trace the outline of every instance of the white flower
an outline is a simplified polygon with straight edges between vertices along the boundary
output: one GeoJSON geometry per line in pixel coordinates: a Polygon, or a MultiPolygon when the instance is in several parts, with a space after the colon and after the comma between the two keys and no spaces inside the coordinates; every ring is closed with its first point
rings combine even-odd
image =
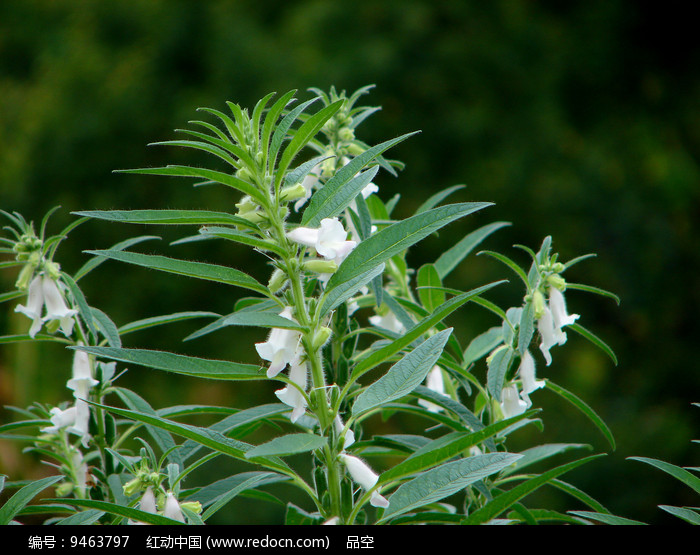
{"type": "MultiPolygon", "coordinates": [[[[444,396],[445,396],[444,380],[441,368],[437,365],[435,365],[428,374],[426,380],[426,387],[444,396]]],[[[431,412],[438,412],[442,411],[442,407],[424,399],[419,399],[418,403],[427,409],[431,412]]]]}
{"type": "Polygon", "coordinates": [[[530,406],[527,402],[521,399],[519,395],[517,386],[513,385],[503,388],[501,393],[502,401],[500,405],[504,418],[510,418],[524,413],[530,406]]]}
{"type": "Polygon", "coordinates": [[[42,290],[47,313],[43,320],[45,322],[59,319],[61,330],[68,337],[72,332],[74,324],[73,316],[77,314],[78,311],[67,307],[62,293],[57,282],[44,274],[42,281],[42,290]]]}
{"type": "MultiPolygon", "coordinates": [[[[342,453],[338,456],[346,466],[353,481],[360,485],[366,491],[372,490],[378,481],[378,475],[372,471],[370,467],[360,459],[354,456],[342,453]]],[[[380,494],[376,489],[371,495],[370,504],[376,507],[385,508],[389,506],[389,501],[380,494]]]]}
{"type": "Polygon", "coordinates": [[[156,500],[153,492],[151,487],[149,486],[144,493],[139,503],[139,509],[152,514],[156,514],[157,512],[156,500]]]}
{"type": "Polygon", "coordinates": [[[573,324],[579,318],[579,314],[568,315],[567,312],[565,300],[562,292],[557,287],[550,286],[549,291],[549,305],[552,315],[555,327],[560,329],[565,326],[573,324]]]}
{"type": "Polygon", "coordinates": [[[337,517],[333,517],[322,523],[324,525],[337,525],[339,521],[339,517],[335,516],[337,517]]]}
{"type": "MultiPolygon", "coordinates": [[[[284,369],[287,365],[296,361],[299,357],[299,343],[300,335],[298,331],[279,328],[273,328],[266,342],[255,344],[256,349],[261,358],[270,362],[270,366],[267,371],[267,375],[270,379],[275,376],[284,369]]],[[[286,307],[279,315],[285,318],[294,321],[291,315],[292,311],[292,307],[286,307]]]]}
{"type": "Polygon", "coordinates": [[[42,326],[42,313],[44,302],[44,298],[41,275],[37,275],[31,282],[28,289],[27,306],[19,305],[15,308],[15,312],[20,312],[24,314],[32,320],[32,326],[30,327],[29,334],[33,339],[42,326]]]}
{"type": "Polygon", "coordinates": [[[549,287],[549,305],[544,307],[544,311],[538,322],[538,327],[542,340],[540,347],[548,366],[552,360],[549,350],[555,345],[563,345],[567,339],[566,333],[562,331],[562,327],[572,324],[580,317],[576,314],[570,315],[567,314],[564,297],[561,291],[555,287],[549,287]]]}
{"type": "MultiPolygon", "coordinates": [[[[343,450],[347,449],[350,446],[355,442],[354,432],[348,428],[345,434],[343,445],[343,450]]],[[[340,436],[345,428],[345,424],[339,414],[337,414],[334,420],[334,428],[337,435],[340,436]]]]}
{"type": "Polygon", "coordinates": [[[84,498],[87,486],[88,472],[88,467],[84,460],[83,456],[79,451],[75,451],[72,456],[72,463],[76,473],[74,477],[76,481],[75,486],[82,492],[84,498]]]}
{"type": "Polygon", "coordinates": [[[51,416],[50,419],[52,426],[46,427],[41,429],[42,433],[57,434],[61,428],[65,428],[71,426],[73,426],[76,420],[76,406],[72,406],[64,410],[54,406],[50,411],[51,416]]]}
{"type": "Polygon", "coordinates": [[[355,247],[358,244],[354,241],[346,241],[347,233],[338,218],[326,218],[320,221],[320,228],[313,228],[299,227],[287,233],[287,236],[292,240],[298,243],[315,249],[318,254],[328,260],[333,260],[339,265],[355,247]]]}
{"type": "Polygon", "coordinates": [[[293,408],[290,419],[293,424],[304,414],[307,403],[305,397],[302,392],[306,390],[307,384],[307,372],[306,363],[292,363],[289,375],[290,380],[300,388],[290,384],[283,388],[275,392],[280,401],[293,408]]]}
{"type": "Polygon", "coordinates": [[[88,399],[90,389],[100,383],[92,377],[92,372],[88,354],[82,351],[76,351],[74,356],[72,377],[67,383],[67,387],[74,391],[75,403],[75,420],[70,431],[82,436],[83,445],[86,446],[89,439],[89,432],[90,408],[86,400],[88,399]]]}
{"type": "Polygon", "coordinates": [[[166,496],[166,498],[163,515],[168,518],[179,521],[185,523],[184,517],[181,510],[180,505],[175,497],[171,491],[166,496]]]}
{"type": "Polygon", "coordinates": [[[386,315],[377,315],[369,318],[369,322],[375,326],[380,327],[399,334],[405,331],[405,327],[396,317],[393,312],[389,311],[386,315]]]}
{"type": "Polygon", "coordinates": [[[545,386],[545,380],[536,380],[536,372],[534,359],[528,350],[526,350],[522,357],[520,366],[518,370],[519,375],[522,381],[523,391],[523,395],[528,395],[534,391],[545,386]]]}

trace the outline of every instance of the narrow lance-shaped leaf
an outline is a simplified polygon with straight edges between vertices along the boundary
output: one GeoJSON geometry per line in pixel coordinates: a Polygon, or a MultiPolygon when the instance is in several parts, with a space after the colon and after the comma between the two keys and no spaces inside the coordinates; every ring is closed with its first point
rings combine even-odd
{"type": "Polygon", "coordinates": [[[508,222],[496,222],[482,227],[470,233],[452,247],[439,256],[434,264],[440,278],[444,280],[445,278],[466,256],[488,236],[502,227],[510,225],[508,222]]]}
{"type": "Polygon", "coordinates": [[[359,395],[352,408],[352,413],[355,417],[362,413],[405,396],[422,382],[439,357],[452,331],[452,327],[438,333],[428,339],[390,368],[388,372],[371,385],[359,395]]]}
{"type": "Polygon", "coordinates": [[[462,203],[436,208],[424,213],[416,215],[391,225],[379,231],[361,243],[351,252],[328,282],[327,289],[331,289],[343,282],[371,269],[414,244],[453,221],[491,205],[491,203],[479,202],[475,203],[462,203]]]}
{"type": "Polygon", "coordinates": [[[370,162],[384,151],[404,140],[415,133],[409,133],[382,143],[368,149],[361,154],[353,158],[349,163],[337,170],[334,176],[320,189],[312,196],[308,206],[305,210],[302,219],[302,225],[309,227],[317,227],[322,219],[338,215],[361,190],[361,188],[355,192],[342,192],[348,182],[370,162]]]}
{"type": "Polygon", "coordinates": [[[269,290],[252,277],[240,271],[233,268],[208,263],[188,261],[170,258],[164,256],[120,251],[104,250],[86,251],[86,252],[119,261],[170,273],[232,285],[269,295],[269,290]]]}
{"type": "Polygon", "coordinates": [[[8,525],[18,513],[39,493],[43,490],[61,480],[64,476],[53,476],[37,480],[26,485],[14,494],[0,509],[0,525],[8,525]]]}
{"type": "Polygon", "coordinates": [[[161,351],[104,347],[95,347],[81,346],[74,348],[96,355],[96,356],[184,375],[213,379],[228,380],[248,380],[263,379],[265,375],[259,366],[220,360],[198,358],[161,351]]]}
{"type": "Polygon", "coordinates": [[[501,470],[519,459],[521,455],[509,453],[492,453],[457,460],[427,471],[399,487],[389,499],[389,506],[379,522],[386,521],[404,513],[441,500],[482,479],[501,470]]]}
{"type": "Polygon", "coordinates": [[[593,455],[552,469],[532,478],[497,496],[491,501],[484,506],[473,513],[466,520],[466,524],[481,524],[489,521],[497,517],[520,500],[548,482],[565,473],[602,456],[603,455],[593,455]]]}
{"type": "Polygon", "coordinates": [[[250,450],[245,454],[246,458],[250,458],[262,456],[283,456],[316,450],[326,445],[327,439],[318,435],[307,433],[295,433],[277,437],[250,450]]]}
{"type": "Polygon", "coordinates": [[[247,227],[251,225],[249,221],[234,215],[222,212],[199,210],[150,210],[131,210],[87,211],[73,212],[73,214],[109,221],[125,223],[163,225],[242,225],[247,227]]]}

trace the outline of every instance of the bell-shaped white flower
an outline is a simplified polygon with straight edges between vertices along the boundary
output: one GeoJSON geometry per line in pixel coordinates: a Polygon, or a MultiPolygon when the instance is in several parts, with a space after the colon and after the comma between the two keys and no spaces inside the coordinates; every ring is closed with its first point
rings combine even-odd
{"type": "Polygon", "coordinates": [[[560,329],[565,326],[573,324],[579,318],[578,314],[567,315],[565,299],[562,291],[555,287],[551,286],[549,288],[549,307],[551,311],[554,325],[555,327],[560,329]]]}
{"type": "Polygon", "coordinates": [[[61,430],[59,429],[71,427],[75,424],[76,418],[76,406],[72,406],[64,410],[54,406],[50,411],[51,416],[50,419],[52,426],[45,427],[41,429],[41,433],[56,434],[61,430]]]}
{"type": "MultiPolygon", "coordinates": [[[[348,428],[345,432],[344,440],[343,445],[343,450],[347,449],[350,446],[355,442],[354,432],[348,428]]],[[[337,414],[334,420],[334,430],[338,436],[342,435],[345,425],[340,415],[341,414],[337,414]]]]}
{"type": "Polygon", "coordinates": [[[157,506],[155,496],[153,492],[151,487],[149,486],[144,493],[139,503],[139,509],[145,512],[153,514],[157,514],[157,506]]]}
{"type": "MultiPolygon", "coordinates": [[[[266,342],[255,344],[255,348],[261,358],[270,362],[270,365],[267,371],[267,375],[270,379],[278,374],[289,364],[298,360],[299,356],[299,346],[300,334],[298,331],[279,328],[273,328],[266,342]]],[[[285,318],[294,321],[291,315],[292,311],[292,307],[286,307],[279,315],[285,318]]]]}
{"type": "Polygon", "coordinates": [[[85,493],[87,488],[88,474],[89,470],[81,452],[76,450],[72,456],[72,462],[75,473],[74,477],[76,481],[75,485],[82,493],[82,497],[85,497],[85,493]]]}
{"type": "Polygon", "coordinates": [[[290,239],[298,243],[309,247],[313,247],[319,255],[328,260],[333,260],[339,265],[355,247],[358,244],[354,241],[346,241],[347,233],[338,218],[326,218],[321,220],[319,228],[298,227],[286,234],[290,239]]]}
{"type": "Polygon", "coordinates": [[[40,330],[42,326],[42,314],[44,303],[44,296],[41,275],[37,275],[31,280],[28,290],[27,305],[17,305],[14,312],[19,312],[24,314],[32,320],[32,324],[29,331],[30,338],[34,338],[40,330]]]}
{"type": "MultiPolygon", "coordinates": [[[[444,385],[444,380],[441,368],[437,365],[435,365],[428,374],[426,380],[426,387],[442,395],[446,395],[444,385]]],[[[419,399],[417,402],[431,412],[439,412],[443,410],[439,405],[423,399],[419,399]]]]}
{"type": "Polygon", "coordinates": [[[298,388],[291,384],[275,392],[281,402],[293,408],[290,419],[293,424],[304,414],[307,403],[304,394],[301,392],[306,390],[308,377],[306,363],[293,363],[290,368],[289,377],[292,382],[298,386],[298,388]]]}
{"type": "Polygon", "coordinates": [[[523,392],[524,395],[528,395],[534,391],[545,386],[545,380],[536,380],[536,371],[534,359],[528,350],[526,350],[522,357],[518,372],[522,382],[523,392]]]}
{"type": "Polygon", "coordinates": [[[541,342],[539,347],[545,358],[547,366],[551,365],[552,359],[549,349],[558,344],[560,345],[566,342],[566,334],[559,328],[555,326],[551,310],[548,306],[545,306],[542,316],[538,320],[537,325],[541,338],[541,342]]]}
{"type": "Polygon", "coordinates": [[[185,521],[184,517],[181,510],[179,503],[175,497],[172,492],[168,492],[166,496],[165,504],[163,514],[164,516],[184,523],[185,521]]]}
{"type": "Polygon", "coordinates": [[[70,431],[82,436],[83,445],[86,446],[89,439],[89,431],[90,407],[86,401],[89,396],[90,389],[100,383],[92,377],[92,371],[88,353],[81,351],[75,351],[73,363],[73,377],[67,383],[67,387],[72,390],[75,398],[75,421],[70,431]]]}
{"type": "MultiPolygon", "coordinates": [[[[360,485],[366,491],[372,490],[378,481],[378,475],[363,461],[357,457],[343,453],[338,456],[346,466],[353,481],[360,485]]],[[[376,507],[385,508],[389,506],[389,501],[380,494],[378,490],[372,492],[370,500],[370,504],[376,507]]]]}
{"type": "Polygon", "coordinates": [[[46,315],[43,319],[44,322],[55,320],[59,320],[61,331],[68,337],[72,332],[74,324],[73,316],[77,314],[78,310],[69,309],[65,303],[64,296],[60,289],[57,281],[48,276],[44,275],[42,279],[42,286],[44,301],[46,308],[46,315]]]}
{"type": "Polygon", "coordinates": [[[529,408],[530,404],[521,398],[518,393],[518,388],[514,385],[509,385],[511,386],[504,387],[501,392],[502,401],[500,405],[504,418],[510,418],[522,414],[529,408]]]}

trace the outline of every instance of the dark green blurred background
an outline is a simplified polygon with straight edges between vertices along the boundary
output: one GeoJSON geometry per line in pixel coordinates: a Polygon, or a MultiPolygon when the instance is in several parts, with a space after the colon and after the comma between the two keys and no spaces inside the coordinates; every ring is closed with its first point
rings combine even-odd
{"type": "MultiPolygon", "coordinates": [[[[554,364],[538,372],[575,392],[595,408],[615,432],[618,450],[570,475],[570,479],[620,515],[657,523],[678,522],[656,508],[656,504],[697,505],[697,500],[670,477],[625,457],[636,455],[661,458],[682,466],[699,466],[698,447],[691,445],[700,421],[697,351],[699,297],[700,57],[695,20],[674,5],[607,0],[580,2],[495,1],[248,1],[124,0],[120,1],[24,0],[0,3],[0,207],[37,221],[54,204],[64,207],[52,220],[53,233],[71,220],[70,211],[90,209],[201,208],[232,210],[237,198],[224,190],[192,187],[178,179],[113,174],[111,170],[178,163],[212,163],[207,157],[145,144],[177,137],[173,130],[205,116],[194,111],[199,105],[223,109],[227,99],[248,107],[267,92],[334,86],[351,91],[370,82],[378,85],[366,101],[384,108],[360,127],[359,137],[372,144],[419,128],[423,133],[394,148],[391,156],[408,163],[398,180],[385,174],[377,179],[383,199],[402,193],[397,213],[406,217],[431,193],[459,182],[468,185],[453,199],[494,201],[497,205],[450,227],[413,250],[408,260],[417,268],[476,227],[495,220],[514,223],[490,238],[486,246],[528,263],[514,242],[536,248],[549,233],[564,259],[595,251],[599,257],[571,268],[567,279],[609,289],[622,297],[622,305],[581,292],[568,293],[569,309],[616,350],[619,366],[574,333],[565,347],[554,350],[554,364]]],[[[107,263],[82,282],[89,302],[107,312],[120,325],[134,319],[183,310],[230,310],[237,294],[228,289],[107,263]]],[[[71,356],[52,345],[0,348],[0,404],[63,401],[71,356]]],[[[86,260],[81,250],[107,247],[133,234],[156,233],[166,240],[144,244],[139,249],[232,264],[266,280],[265,262],[242,248],[219,245],[203,254],[193,246],[170,247],[174,232],[90,222],[77,229],[56,257],[70,273],[86,260]]],[[[136,368],[123,379],[156,406],[198,402],[244,407],[275,400],[271,383],[232,386],[183,380],[136,368]]],[[[125,344],[242,361],[256,361],[252,343],[261,340],[260,330],[215,334],[191,344],[179,344],[203,320],[124,337],[125,344]]],[[[532,396],[544,410],[545,432],[513,436],[515,448],[545,442],[582,442],[603,452],[607,445],[589,422],[546,390],[532,396]]],[[[505,276],[507,270],[491,259],[473,256],[449,277],[447,285],[467,289],[505,276]]],[[[475,307],[467,307],[451,320],[465,342],[496,321],[475,307]]],[[[5,442],[0,445],[0,471],[18,480],[39,471],[5,442]]],[[[237,522],[260,522],[280,517],[260,502],[242,500],[232,507],[237,522]]],[[[27,320],[13,314],[14,303],[6,303],[0,313],[2,330],[26,331],[27,320]]],[[[555,493],[543,491],[533,505],[574,508],[555,493]]],[[[510,291],[492,297],[507,308],[523,295],[514,282],[510,291]]],[[[6,270],[0,276],[2,291],[11,288],[16,273],[6,270]]],[[[407,434],[400,421],[379,425],[380,430],[407,434]]]]}

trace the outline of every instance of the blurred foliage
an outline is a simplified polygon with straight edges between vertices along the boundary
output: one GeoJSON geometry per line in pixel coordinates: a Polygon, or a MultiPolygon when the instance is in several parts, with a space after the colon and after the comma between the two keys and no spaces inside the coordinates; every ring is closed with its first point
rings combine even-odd
{"type": "MultiPolygon", "coordinates": [[[[514,223],[491,238],[488,247],[518,257],[513,242],[536,246],[549,233],[565,259],[592,251],[599,256],[571,270],[571,280],[599,285],[620,295],[622,306],[577,291],[567,295],[571,311],[614,348],[620,361],[617,367],[574,334],[549,368],[539,370],[592,404],[616,434],[619,451],[577,473],[575,482],[620,515],[652,522],[670,522],[655,506],[692,504],[680,486],[646,468],[623,460],[629,455],[649,456],[688,466],[699,465],[690,441],[698,429],[697,413],[689,405],[700,400],[695,341],[700,300],[700,107],[700,52],[693,20],[669,5],[606,0],[584,2],[367,0],[325,1],[124,0],[117,2],[54,0],[11,0],[0,4],[0,206],[37,221],[54,204],[64,209],[52,218],[53,232],[70,220],[72,210],[160,207],[226,209],[238,201],[227,191],[192,187],[164,178],[112,174],[112,169],[197,161],[188,152],[144,147],[149,142],[171,139],[200,106],[222,108],[226,99],[250,106],[265,93],[312,86],[353,90],[370,82],[377,85],[368,101],[384,109],[364,124],[362,138],[371,144],[419,128],[423,133],[396,148],[391,156],[409,163],[397,180],[385,174],[378,181],[383,199],[402,193],[398,211],[407,216],[432,192],[455,183],[468,183],[459,200],[493,200],[497,205],[415,248],[410,260],[416,268],[475,226],[502,219],[514,223]]],[[[110,314],[117,323],[178,310],[228,310],[234,301],[229,290],[107,263],[83,284],[90,302],[110,314]]],[[[53,345],[19,345],[0,348],[0,403],[18,405],[61,400],[71,358],[53,345]]],[[[204,398],[206,402],[250,406],[252,399],[272,399],[273,384],[245,384],[234,389],[134,369],[124,378],[155,406],[204,398]]],[[[225,334],[187,345],[174,344],[194,328],[185,325],[129,338],[132,346],[151,346],[250,361],[259,332],[238,329],[234,344],[225,334]]],[[[81,250],[107,247],[135,233],[162,234],[166,240],[143,247],[167,251],[172,232],[90,222],[79,227],[57,256],[67,271],[75,271],[84,260],[81,250]]],[[[532,399],[545,408],[545,432],[537,441],[590,441],[598,450],[606,448],[591,426],[545,391],[532,399]]],[[[451,276],[449,285],[466,289],[503,275],[496,261],[474,256],[451,276]]],[[[231,263],[264,278],[264,261],[243,250],[213,251],[206,258],[231,263]]],[[[12,446],[0,444],[0,471],[21,479],[27,471],[12,446]]],[[[469,324],[454,323],[467,338],[495,321],[469,307],[469,324]]],[[[0,313],[2,329],[23,330],[26,324],[7,302],[0,313]]],[[[252,521],[266,520],[263,504],[239,500],[252,521]]],[[[192,245],[171,247],[184,256],[202,258],[192,245]]],[[[8,290],[16,277],[4,270],[0,282],[8,290]]],[[[388,421],[387,432],[402,424],[388,421]]]]}

